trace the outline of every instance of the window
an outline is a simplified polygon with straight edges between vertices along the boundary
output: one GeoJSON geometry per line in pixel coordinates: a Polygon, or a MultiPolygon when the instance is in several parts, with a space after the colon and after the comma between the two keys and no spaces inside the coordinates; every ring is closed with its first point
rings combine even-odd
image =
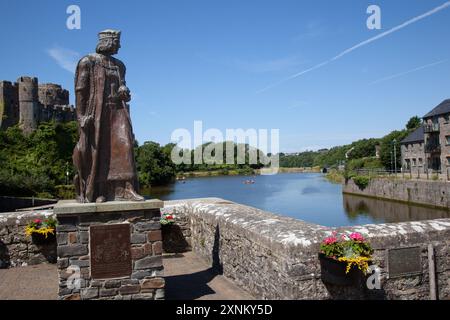
{"type": "Polygon", "coordinates": [[[447,164],[450,165],[450,157],[445,158],[447,159],[447,164]]]}
{"type": "Polygon", "coordinates": [[[412,160],[413,166],[416,166],[416,160],[414,157],[412,160]]]}
{"type": "Polygon", "coordinates": [[[419,158],[418,161],[419,166],[422,166],[423,164],[423,159],[421,158],[419,158]]]}
{"type": "Polygon", "coordinates": [[[450,145],[450,136],[446,136],[446,144],[449,145],[450,145]]]}
{"type": "Polygon", "coordinates": [[[445,116],[444,114],[444,119],[445,123],[449,123],[450,121],[450,114],[446,114],[445,116]]]}

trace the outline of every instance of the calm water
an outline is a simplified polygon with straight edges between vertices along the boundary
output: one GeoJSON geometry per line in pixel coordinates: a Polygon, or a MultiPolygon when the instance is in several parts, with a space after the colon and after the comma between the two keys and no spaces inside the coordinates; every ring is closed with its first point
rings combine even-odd
{"type": "Polygon", "coordinates": [[[374,200],[362,197],[342,195],[342,185],[329,183],[321,174],[291,173],[268,176],[258,176],[254,177],[242,176],[209,177],[201,178],[191,178],[184,181],[178,181],[170,186],[152,189],[149,196],[165,200],[183,199],[209,197],[217,197],[306,221],[327,226],[344,226],[375,223],[410,221],[450,217],[450,212],[443,210],[439,210],[407,205],[389,201],[374,200]],[[255,184],[243,184],[246,179],[253,179],[255,184]]]}

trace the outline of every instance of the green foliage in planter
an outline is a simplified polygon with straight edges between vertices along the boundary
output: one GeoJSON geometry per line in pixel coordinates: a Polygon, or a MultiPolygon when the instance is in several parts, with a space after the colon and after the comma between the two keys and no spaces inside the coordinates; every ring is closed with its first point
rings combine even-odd
{"type": "Polygon", "coordinates": [[[371,179],[367,176],[354,176],[352,178],[355,184],[362,190],[364,190],[368,185],[371,179]]]}

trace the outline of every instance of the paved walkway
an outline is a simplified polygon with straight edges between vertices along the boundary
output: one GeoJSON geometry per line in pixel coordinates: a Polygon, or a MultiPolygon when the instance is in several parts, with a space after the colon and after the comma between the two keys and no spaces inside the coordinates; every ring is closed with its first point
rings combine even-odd
{"type": "Polygon", "coordinates": [[[58,283],[58,278],[56,265],[48,264],[41,264],[34,266],[20,267],[8,269],[0,269],[0,300],[52,300],[57,299],[58,283]]]}
{"type": "Polygon", "coordinates": [[[207,264],[192,252],[188,252],[182,254],[169,256],[169,255],[164,256],[164,261],[166,285],[166,300],[192,300],[196,299],[201,300],[252,300],[253,297],[223,276],[215,274],[207,264]]]}
{"type": "MultiPolygon", "coordinates": [[[[214,274],[210,268],[192,252],[182,254],[178,255],[164,256],[164,262],[166,282],[166,299],[171,300],[187,299],[188,300],[198,299],[215,300],[247,300],[252,299],[252,297],[223,276],[214,274]]],[[[14,268],[8,269],[0,269],[0,300],[57,300],[58,280],[56,265],[48,264],[39,264],[41,265],[14,268]]]]}

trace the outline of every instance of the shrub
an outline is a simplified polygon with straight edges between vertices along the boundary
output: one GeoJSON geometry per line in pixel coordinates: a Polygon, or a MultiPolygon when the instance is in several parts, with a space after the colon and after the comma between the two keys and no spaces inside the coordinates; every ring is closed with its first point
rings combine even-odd
{"type": "Polygon", "coordinates": [[[360,190],[364,190],[368,185],[370,181],[370,177],[366,176],[355,176],[352,178],[355,183],[360,189],[360,190]]]}

